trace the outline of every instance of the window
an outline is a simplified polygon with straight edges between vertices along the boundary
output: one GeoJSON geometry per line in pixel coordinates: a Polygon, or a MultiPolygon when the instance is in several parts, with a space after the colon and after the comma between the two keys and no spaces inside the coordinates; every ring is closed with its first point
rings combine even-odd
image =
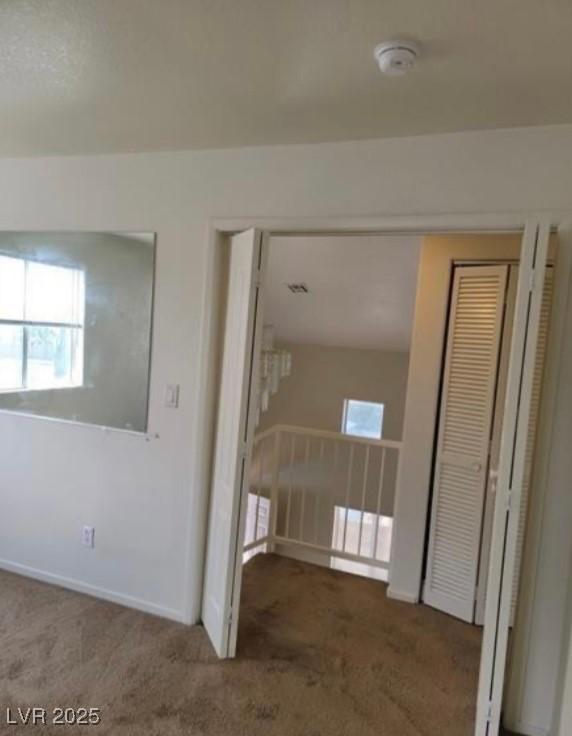
{"type": "MultiPolygon", "coordinates": [[[[270,500],[266,497],[249,492],[247,502],[247,512],[244,544],[246,545],[257,540],[268,536],[269,530],[270,504],[270,500]]],[[[265,543],[243,553],[243,564],[258,553],[267,551],[267,545],[265,543]]]]}
{"type": "Polygon", "coordinates": [[[24,389],[50,389],[83,385],[83,339],[85,292],[84,271],[77,269],[52,265],[12,256],[0,255],[0,391],[16,391],[24,389]]]}
{"type": "Polygon", "coordinates": [[[382,439],[384,408],[384,404],[350,399],[345,399],[344,404],[342,422],[342,433],[349,435],[371,438],[372,439],[382,439]]]}

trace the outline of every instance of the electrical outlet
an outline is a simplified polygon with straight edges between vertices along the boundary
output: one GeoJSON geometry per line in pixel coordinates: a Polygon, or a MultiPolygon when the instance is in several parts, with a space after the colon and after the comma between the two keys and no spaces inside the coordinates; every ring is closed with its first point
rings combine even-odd
{"type": "Polygon", "coordinates": [[[84,526],[81,532],[81,539],[82,545],[92,548],[94,547],[94,531],[95,533],[94,527],[84,526]]]}

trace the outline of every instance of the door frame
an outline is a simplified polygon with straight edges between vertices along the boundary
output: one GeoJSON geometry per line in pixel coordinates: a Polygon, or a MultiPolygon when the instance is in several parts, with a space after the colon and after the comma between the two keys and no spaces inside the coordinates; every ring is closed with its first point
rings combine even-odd
{"type": "MultiPolygon", "coordinates": [[[[564,331],[570,272],[572,268],[572,234],[569,228],[572,221],[572,211],[522,211],[517,213],[436,214],[360,217],[269,217],[212,218],[207,225],[208,252],[205,276],[209,285],[217,282],[217,246],[230,235],[251,228],[258,228],[265,236],[332,235],[378,234],[383,235],[423,235],[452,233],[523,233],[532,223],[547,222],[549,227],[558,231],[563,243],[567,243],[567,247],[559,249],[555,265],[554,306],[550,338],[546,358],[546,378],[542,415],[539,430],[544,426],[549,432],[554,420],[558,370],[563,350],[562,340],[557,339],[564,331]]],[[[208,289],[205,298],[205,322],[203,326],[212,349],[213,332],[216,328],[216,300],[219,296],[208,289]]],[[[549,447],[543,442],[540,477],[546,479],[549,467],[549,447]]],[[[206,356],[203,364],[204,378],[213,389],[207,371],[212,374],[212,354],[206,356]]],[[[207,426],[213,422],[209,419],[214,405],[213,401],[210,408],[205,407],[207,426]]],[[[480,680],[478,700],[483,701],[485,687],[480,680]]],[[[207,523],[208,496],[204,509],[205,527],[207,523]]],[[[537,522],[536,539],[540,531],[541,519],[537,522]]],[[[236,533],[236,545],[240,544],[238,527],[236,533]]],[[[477,736],[487,732],[476,730],[477,736]]],[[[535,579],[529,582],[534,589],[535,579]]],[[[538,559],[540,549],[534,551],[538,559]]],[[[212,453],[212,437],[210,448],[212,453]]]]}

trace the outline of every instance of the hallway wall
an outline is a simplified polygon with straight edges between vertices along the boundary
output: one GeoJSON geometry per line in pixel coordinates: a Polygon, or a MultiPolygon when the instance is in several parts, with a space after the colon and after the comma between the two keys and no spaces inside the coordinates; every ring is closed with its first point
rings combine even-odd
{"type": "MultiPolygon", "coordinates": [[[[347,228],[353,219],[410,214],[569,211],[572,186],[572,125],[316,145],[284,146],[235,150],[0,160],[0,228],[7,230],[100,230],[157,232],[157,262],[148,437],[1,413],[0,418],[0,505],[0,566],[185,621],[200,620],[213,412],[214,345],[213,328],[215,244],[209,236],[219,217],[232,218],[236,229],[282,217],[306,218],[309,227],[334,219],[347,228]],[[166,384],[180,383],[180,407],[176,411],[163,405],[166,384]],[[82,548],[79,533],[83,523],[96,526],[96,549],[82,548]]],[[[535,706],[536,724],[545,725],[552,719],[555,675],[559,668],[564,612],[561,604],[569,582],[571,494],[567,493],[572,472],[567,394],[572,367],[572,353],[568,347],[564,362],[559,364],[556,425],[549,456],[548,504],[541,535],[547,553],[540,558],[537,623],[531,635],[537,644],[529,649],[526,690],[542,690],[542,702],[535,706]],[[548,605],[554,615],[541,616],[548,605]]],[[[562,345],[572,346],[572,319],[562,336],[562,345]]]]}
{"type": "Polygon", "coordinates": [[[292,355],[292,374],[281,382],[278,393],[271,398],[269,410],[261,415],[259,431],[263,431],[275,424],[290,424],[338,432],[341,428],[343,404],[345,398],[384,403],[383,438],[397,440],[401,438],[407,381],[408,353],[391,352],[305,344],[282,343],[278,346],[288,349],[292,355]]]}

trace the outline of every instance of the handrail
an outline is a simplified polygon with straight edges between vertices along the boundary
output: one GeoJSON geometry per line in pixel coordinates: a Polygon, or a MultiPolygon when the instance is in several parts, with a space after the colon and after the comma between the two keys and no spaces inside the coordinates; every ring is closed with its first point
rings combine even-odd
{"type": "Polygon", "coordinates": [[[391,453],[396,453],[397,465],[393,472],[398,476],[403,444],[399,441],[361,437],[331,431],[285,424],[276,424],[254,437],[254,445],[258,458],[252,465],[252,476],[249,482],[249,501],[252,494],[255,502],[253,533],[245,542],[244,553],[249,556],[265,546],[268,551],[273,551],[276,545],[302,548],[329,556],[385,569],[389,566],[387,543],[391,538],[391,527],[383,529],[382,498],[387,478],[386,456],[391,453]],[[259,526],[259,513],[262,494],[267,508],[266,522],[259,526]],[[311,453],[317,439],[320,453],[311,453]],[[279,525],[279,503],[284,505],[280,515],[282,519],[279,525]],[[337,443],[345,443],[348,453],[337,443]],[[323,451],[329,443],[331,452],[323,451]],[[340,500],[345,488],[345,501],[340,500]],[[353,462],[357,454],[361,461],[353,462]],[[324,506],[329,510],[324,517],[324,506]],[[382,547],[377,546],[382,539],[382,547]]]}
{"type": "Polygon", "coordinates": [[[378,440],[336,432],[292,425],[281,424],[277,424],[260,433],[255,436],[254,441],[255,445],[267,437],[279,431],[284,431],[293,434],[301,434],[328,439],[372,446],[392,448],[401,450],[404,442],[400,441],[382,439],[378,440]]]}

